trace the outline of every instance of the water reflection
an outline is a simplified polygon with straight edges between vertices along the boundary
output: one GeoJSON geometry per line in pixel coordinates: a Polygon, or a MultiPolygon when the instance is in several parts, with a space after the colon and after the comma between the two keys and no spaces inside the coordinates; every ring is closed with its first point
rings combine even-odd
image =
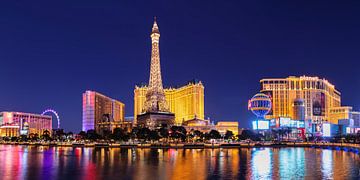
{"type": "Polygon", "coordinates": [[[288,179],[292,179],[290,178],[296,176],[300,178],[304,178],[306,171],[305,165],[306,161],[309,161],[305,157],[305,150],[302,148],[290,148],[285,151],[286,150],[279,150],[275,152],[278,154],[279,162],[279,176],[288,179]]]}
{"type": "Polygon", "coordinates": [[[322,157],[321,161],[322,159],[321,168],[322,174],[323,174],[325,179],[331,179],[329,178],[333,177],[333,170],[332,172],[333,167],[332,164],[333,166],[332,157],[332,151],[330,150],[323,150],[322,153],[322,157]]]}
{"type": "Polygon", "coordinates": [[[271,167],[272,169],[271,161],[272,153],[271,149],[267,148],[265,149],[253,149],[252,158],[251,168],[252,170],[252,177],[256,179],[270,179],[271,177],[271,167]]]}
{"type": "Polygon", "coordinates": [[[359,178],[360,159],[359,155],[351,152],[306,148],[297,148],[229,149],[135,149],[87,148],[77,148],[22,146],[0,145],[0,169],[1,179],[95,179],[276,179],[289,179],[293,178],[300,179],[306,178],[311,179],[355,179],[359,178]]]}

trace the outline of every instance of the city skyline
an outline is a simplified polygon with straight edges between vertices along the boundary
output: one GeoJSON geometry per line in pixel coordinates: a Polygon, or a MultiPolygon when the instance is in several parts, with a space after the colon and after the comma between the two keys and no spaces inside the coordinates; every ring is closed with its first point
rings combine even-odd
{"type": "MultiPolygon", "coordinates": [[[[341,6],[337,8],[339,17],[334,18],[318,16],[327,20],[342,21],[347,28],[337,28],[327,21],[312,20],[310,15],[316,11],[303,12],[301,7],[293,7],[296,13],[307,14],[302,21],[288,24],[284,27],[275,23],[270,25],[268,31],[264,30],[266,18],[282,21],[292,21],[294,17],[276,19],[284,12],[269,12],[253,17],[243,17],[239,20],[231,16],[231,12],[242,14],[223,4],[220,9],[230,8],[229,13],[214,19],[201,16],[195,20],[186,14],[170,17],[174,13],[157,7],[156,11],[147,12],[132,18],[121,16],[120,6],[112,7],[108,4],[98,7],[91,4],[86,9],[76,8],[72,9],[63,4],[58,7],[50,7],[54,12],[45,9],[46,3],[35,7],[39,12],[29,9],[23,2],[13,6],[9,5],[1,8],[9,8],[4,13],[13,10],[28,10],[4,22],[7,23],[0,36],[4,40],[0,48],[4,70],[0,74],[0,78],[4,83],[0,97],[0,111],[18,111],[39,113],[48,108],[54,108],[62,118],[62,128],[76,132],[81,130],[81,94],[86,90],[94,90],[126,103],[125,116],[133,116],[133,92],[135,85],[141,82],[147,82],[151,47],[149,35],[153,17],[156,15],[162,31],[162,39],[160,44],[164,85],[181,85],[193,78],[201,80],[205,87],[205,116],[215,120],[238,120],[240,127],[250,127],[250,120],[254,117],[247,110],[247,101],[259,90],[259,81],[264,78],[283,78],[291,75],[302,76],[300,75],[316,76],[329,80],[342,94],[342,104],[352,106],[358,111],[360,97],[353,93],[360,90],[359,81],[356,77],[359,55],[356,51],[360,37],[356,32],[360,26],[356,22],[352,22],[351,18],[359,17],[359,13],[350,11],[355,17],[341,13],[341,6]],[[66,23],[69,18],[64,14],[57,14],[56,10],[65,10],[75,13],[79,11],[85,13],[66,23]],[[91,23],[85,16],[102,9],[110,10],[106,13],[95,14],[95,22],[91,23]],[[34,25],[26,24],[27,18],[34,18],[34,25]],[[27,31],[23,35],[18,28],[23,26],[27,31]],[[41,11],[47,11],[50,17],[42,16],[41,11]],[[342,63],[335,65],[330,62],[335,60],[342,63]],[[301,33],[295,29],[303,26],[301,33]],[[249,23],[253,18],[258,24],[249,23]],[[343,44],[342,38],[346,40],[347,44],[343,44]],[[206,28],[206,33],[200,33],[206,28]],[[27,13],[32,16],[26,18],[27,13]],[[35,30],[29,29],[35,26],[35,30]]],[[[329,5],[325,12],[335,7],[329,5]]],[[[197,13],[193,10],[185,9],[191,13],[197,13]]]]}

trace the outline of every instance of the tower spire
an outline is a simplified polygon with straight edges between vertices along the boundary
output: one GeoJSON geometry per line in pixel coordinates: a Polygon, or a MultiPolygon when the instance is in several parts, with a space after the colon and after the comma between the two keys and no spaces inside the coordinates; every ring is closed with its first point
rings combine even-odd
{"type": "Polygon", "coordinates": [[[156,16],[154,19],[154,23],[152,29],[151,35],[150,35],[152,42],[151,61],[150,68],[150,72],[149,85],[146,94],[146,99],[144,108],[143,112],[168,112],[168,106],[166,101],[162,83],[162,81],[160,63],[159,42],[160,34],[158,26],[156,20],[156,16]]]}
{"type": "Polygon", "coordinates": [[[155,33],[156,33],[160,34],[158,26],[156,20],[156,16],[154,16],[154,21],[152,29],[152,34],[155,33]]]}

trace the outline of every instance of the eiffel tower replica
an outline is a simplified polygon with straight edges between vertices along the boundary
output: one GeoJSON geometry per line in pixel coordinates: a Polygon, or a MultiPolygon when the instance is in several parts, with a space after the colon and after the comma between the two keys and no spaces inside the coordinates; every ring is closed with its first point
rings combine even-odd
{"type": "Polygon", "coordinates": [[[160,35],[159,29],[155,17],[150,38],[151,36],[152,44],[151,58],[150,73],[149,84],[147,88],[145,104],[141,114],[137,115],[138,126],[143,127],[147,127],[151,129],[154,129],[159,127],[170,126],[175,123],[175,115],[169,111],[168,105],[166,101],[165,95],[162,83],[162,80],[160,64],[159,41],[160,35]]]}

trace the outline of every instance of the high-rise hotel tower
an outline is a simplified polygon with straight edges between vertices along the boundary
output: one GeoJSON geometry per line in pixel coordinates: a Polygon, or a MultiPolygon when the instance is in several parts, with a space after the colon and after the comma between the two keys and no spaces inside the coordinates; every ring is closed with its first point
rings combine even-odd
{"type": "Polygon", "coordinates": [[[125,106],[122,102],[115,100],[97,92],[87,90],[89,91],[84,92],[83,95],[82,130],[85,131],[92,130],[96,130],[97,133],[102,134],[104,130],[109,131],[113,131],[114,128],[122,127],[123,123],[125,119],[125,106]]]}
{"type": "Polygon", "coordinates": [[[316,77],[311,77],[305,76],[297,77],[291,76],[286,78],[264,79],[260,80],[261,88],[261,92],[266,94],[270,96],[272,100],[272,110],[266,118],[270,119],[280,117],[289,117],[293,119],[298,119],[298,115],[296,113],[295,109],[302,109],[298,107],[300,101],[303,101],[303,104],[305,112],[305,120],[311,120],[315,123],[319,123],[323,121],[330,121],[330,109],[332,108],[341,106],[341,95],[339,91],[335,89],[335,86],[327,81],[327,80],[316,77]]]}

